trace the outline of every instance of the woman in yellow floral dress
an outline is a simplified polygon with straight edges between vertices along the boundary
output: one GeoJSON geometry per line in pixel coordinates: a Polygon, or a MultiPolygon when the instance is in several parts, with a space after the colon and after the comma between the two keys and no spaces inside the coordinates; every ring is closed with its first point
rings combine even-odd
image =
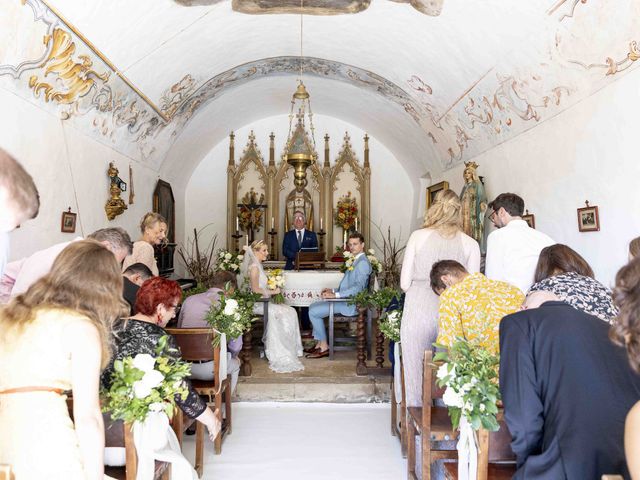
{"type": "Polygon", "coordinates": [[[103,454],[104,448],[104,430],[98,395],[100,370],[109,360],[108,334],[112,320],[126,313],[128,309],[122,298],[122,279],[119,266],[114,255],[98,242],[87,240],[72,243],[62,251],[55,261],[50,272],[31,286],[27,292],[15,298],[0,314],[0,463],[9,464],[15,474],[15,480],[95,480],[104,478],[103,454]],[[75,427],[69,416],[64,391],[73,391],[75,427]]]}

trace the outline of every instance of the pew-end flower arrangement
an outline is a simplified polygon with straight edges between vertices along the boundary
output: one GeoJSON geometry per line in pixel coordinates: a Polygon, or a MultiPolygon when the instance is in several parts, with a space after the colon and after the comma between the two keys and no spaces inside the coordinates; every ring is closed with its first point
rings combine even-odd
{"type": "MultiPolygon", "coordinates": [[[[267,279],[267,286],[269,290],[274,290],[278,288],[282,289],[285,285],[284,275],[282,269],[274,269],[266,271],[267,279]]],[[[281,292],[271,296],[271,301],[276,304],[282,304],[285,300],[284,296],[281,292]]]]}
{"type": "Polygon", "coordinates": [[[400,342],[400,331],[402,314],[402,310],[397,309],[381,313],[378,323],[380,332],[388,339],[395,342],[400,342]]]}
{"type": "Polygon", "coordinates": [[[447,406],[454,430],[458,428],[463,417],[474,431],[484,428],[489,431],[496,431],[500,428],[497,419],[498,410],[497,403],[500,399],[500,393],[498,385],[498,374],[499,356],[490,352],[476,343],[457,336],[455,343],[450,347],[434,344],[447,351],[437,352],[434,357],[434,362],[442,362],[437,371],[437,384],[441,387],[446,387],[443,397],[443,401],[447,406]]]}
{"type": "Polygon", "coordinates": [[[172,418],[175,410],[175,396],[180,395],[183,399],[189,394],[184,378],[190,375],[190,364],[166,354],[170,351],[167,336],[162,336],[155,351],[156,357],[146,354],[138,354],[134,357],[126,357],[121,360],[115,360],[111,388],[102,390],[103,404],[103,411],[110,413],[113,419],[120,419],[128,423],[139,422],[143,423],[151,412],[164,412],[168,418],[172,418]]]}
{"type": "MultiPolygon", "coordinates": [[[[260,295],[249,290],[238,289],[230,295],[221,295],[218,303],[212,305],[205,318],[209,325],[217,331],[226,334],[227,338],[234,339],[240,337],[250,328],[253,317],[253,307],[256,301],[260,300],[260,295]]],[[[214,346],[219,346],[220,336],[216,335],[214,338],[214,346]]]]}
{"type": "Polygon", "coordinates": [[[217,258],[217,266],[218,270],[228,271],[238,273],[244,257],[243,254],[227,251],[222,249],[218,251],[217,258]]]}

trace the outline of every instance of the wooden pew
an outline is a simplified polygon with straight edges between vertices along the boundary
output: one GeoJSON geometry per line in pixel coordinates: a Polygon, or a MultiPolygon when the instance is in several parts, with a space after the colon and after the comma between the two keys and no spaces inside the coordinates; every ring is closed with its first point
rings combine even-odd
{"type": "Polygon", "coordinates": [[[407,407],[407,466],[409,479],[417,479],[416,468],[416,435],[421,436],[422,480],[431,480],[431,462],[442,459],[457,459],[457,451],[453,449],[444,449],[436,448],[431,442],[452,441],[457,440],[458,432],[453,430],[446,406],[434,406],[434,400],[442,397],[444,390],[436,386],[435,381],[434,368],[432,364],[432,350],[425,350],[423,358],[423,380],[422,407],[407,407]]]}

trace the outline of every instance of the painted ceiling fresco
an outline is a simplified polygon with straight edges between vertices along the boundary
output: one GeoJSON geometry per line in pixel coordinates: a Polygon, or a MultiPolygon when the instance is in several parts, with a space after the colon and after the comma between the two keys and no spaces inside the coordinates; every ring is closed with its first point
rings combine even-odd
{"type": "MultiPolygon", "coordinates": [[[[428,30],[384,34],[374,27],[386,18],[357,21],[359,26],[373,22],[371,30],[343,32],[344,23],[361,15],[323,17],[322,28],[333,28],[335,21],[340,28],[326,42],[344,42],[344,48],[322,51],[320,42],[311,50],[324,55],[303,57],[304,76],[346,83],[404,111],[429,141],[432,152],[415,152],[415,158],[429,157],[444,170],[469,159],[563,111],[637,66],[640,55],[640,2],[633,0],[540,0],[532,3],[537,13],[521,12],[520,21],[537,34],[504,44],[503,38],[476,51],[455,50],[471,40],[464,37],[440,38],[441,44],[425,44],[420,37],[434,34],[428,30]],[[364,53],[355,37],[366,35],[391,49],[374,48],[364,53]],[[432,62],[441,48],[441,64],[432,62]],[[504,52],[494,58],[486,52],[504,52]]],[[[0,19],[0,51],[0,86],[55,114],[126,155],[159,167],[173,144],[193,119],[227,92],[261,78],[298,75],[301,59],[293,52],[282,55],[251,54],[248,41],[238,52],[222,48],[211,61],[202,57],[194,64],[189,56],[200,46],[204,28],[191,16],[197,9],[202,20],[224,14],[239,23],[286,16],[251,16],[233,10],[261,8],[268,14],[287,7],[291,2],[263,0],[173,0],[163,6],[167,13],[176,12],[176,25],[193,24],[174,33],[170,39],[158,34],[158,47],[121,71],[110,60],[131,58],[132,52],[108,50],[118,43],[108,42],[97,32],[93,42],[91,24],[103,29],[99,7],[78,13],[67,0],[0,0],[0,9],[9,14],[0,19]],[[174,51],[184,52],[182,57],[165,58],[150,70],[149,59],[162,55],[168,56],[174,51]],[[81,27],[66,19],[75,12],[81,27]],[[230,68],[210,67],[215,61],[230,68]]],[[[382,2],[336,0],[331,2],[331,9],[365,9],[369,17],[397,12],[399,18],[428,24],[434,31],[446,24],[473,37],[494,28],[506,34],[519,29],[481,24],[458,24],[453,14],[463,1],[410,2],[416,9],[388,1],[382,2]],[[423,5],[442,6],[441,16],[429,17],[415,11],[423,5]]],[[[266,30],[264,44],[250,47],[276,53],[291,48],[270,47],[266,30]]],[[[109,23],[111,36],[138,34],[109,23]]],[[[504,4],[503,19],[515,5],[499,1],[492,6],[504,4]]],[[[305,2],[310,9],[327,2],[305,2]]],[[[232,119],[238,127],[243,119],[232,119]]],[[[240,28],[238,39],[246,38],[240,28]]],[[[368,128],[364,114],[362,128],[368,128]]]]}

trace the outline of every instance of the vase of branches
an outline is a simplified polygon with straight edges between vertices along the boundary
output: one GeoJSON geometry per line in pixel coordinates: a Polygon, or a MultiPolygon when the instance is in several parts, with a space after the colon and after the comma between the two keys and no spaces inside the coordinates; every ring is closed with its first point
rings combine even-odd
{"type": "Polygon", "coordinates": [[[214,234],[210,241],[203,247],[201,246],[202,232],[208,225],[199,230],[193,229],[193,239],[189,238],[187,240],[186,245],[181,245],[178,249],[178,253],[188,271],[197,284],[196,288],[203,291],[211,288],[216,266],[216,259],[215,255],[217,239],[217,234],[214,234]]]}
{"type": "Polygon", "coordinates": [[[386,236],[383,232],[380,226],[372,222],[375,228],[378,230],[380,241],[373,241],[378,253],[382,252],[382,270],[378,275],[378,280],[381,286],[388,287],[396,290],[400,290],[400,276],[402,253],[406,247],[406,244],[403,244],[401,234],[397,238],[391,235],[391,230],[390,225],[387,229],[386,236]]]}

